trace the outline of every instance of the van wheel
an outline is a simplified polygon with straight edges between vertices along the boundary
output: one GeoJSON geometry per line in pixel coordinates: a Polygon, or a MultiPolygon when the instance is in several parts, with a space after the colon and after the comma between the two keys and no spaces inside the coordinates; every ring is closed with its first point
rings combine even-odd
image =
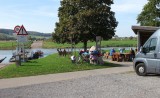
{"type": "Polygon", "coordinates": [[[141,76],[145,76],[146,74],[146,68],[144,64],[145,63],[139,63],[136,67],[136,71],[137,75],[141,76]]]}

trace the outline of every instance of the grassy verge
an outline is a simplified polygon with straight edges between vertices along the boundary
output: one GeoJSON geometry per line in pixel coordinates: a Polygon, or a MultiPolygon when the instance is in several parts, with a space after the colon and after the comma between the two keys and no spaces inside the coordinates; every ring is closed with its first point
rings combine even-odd
{"type": "MultiPolygon", "coordinates": [[[[101,41],[101,46],[104,47],[136,47],[137,45],[137,40],[133,40],[125,39],[123,40],[115,40],[101,41]]],[[[43,44],[43,48],[62,48],[71,47],[71,44],[66,44],[68,43],[62,44],[58,44],[51,41],[44,41],[43,44]]],[[[95,47],[96,44],[97,43],[88,41],[87,46],[90,47],[94,45],[95,47]]],[[[75,46],[81,48],[83,47],[83,43],[79,43],[75,46]]]]}
{"type": "MultiPolygon", "coordinates": [[[[16,49],[17,45],[17,42],[15,41],[0,41],[0,50],[7,50],[16,49]]],[[[30,47],[32,43],[32,41],[27,41],[29,42],[25,43],[25,48],[30,48],[30,47]]]]}
{"type": "Polygon", "coordinates": [[[28,62],[24,63],[22,63],[22,66],[17,67],[15,64],[8,66],[0,70],[0,78],[9,78],[18,77],[31,76],[40,75],[57,73],[72,72],[77,71],[88,70],[104,68],[114,67],[121,66],[117,64],[113,64],[111,63],[105,62],[105,64],[101,65],[92,65],[88,63],[84,63],[80,65],[72,64],[69,58],[67,57],[59,57],[58,54],[53,54],[48,56],[47,57],[35,60],[32,60],[28,62]]]}
{"type": "Polygon", "coordinates": [[[0,49],[2,50],[15,49],[17,44],[16,41],[0,41],[0,49]]]}

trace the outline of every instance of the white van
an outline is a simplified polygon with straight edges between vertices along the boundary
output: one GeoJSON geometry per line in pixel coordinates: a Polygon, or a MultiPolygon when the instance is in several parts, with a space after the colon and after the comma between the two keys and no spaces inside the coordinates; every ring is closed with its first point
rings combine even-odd
{"type": "Polygon", "coordinates": [[[152,35],[140,49],[141,50],[137,53],[133,62],[133,66],[135,71],[136,71],[137,75],[143,76],[148,74],[149,73],[160,74],[160,29],[158,30],[154,33],[152,35]]]}

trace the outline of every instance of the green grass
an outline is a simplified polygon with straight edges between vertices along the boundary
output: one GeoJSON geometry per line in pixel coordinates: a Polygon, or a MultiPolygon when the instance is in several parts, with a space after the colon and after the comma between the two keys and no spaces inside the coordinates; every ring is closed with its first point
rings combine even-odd
{"type": "MultiPolygon", "coordinates": [[[[16,49],[17,46],[17,42],[15,41],[0,41],[0,50],[5,50],[16,49]]],[[[25,48],[29,48],[31,46],[32,42],[33,41],[27,41],[29,42],[25,43],[25,48]]]]}
{"type": "MultiPolygon", "coordinates": [[[[136,47],[137,45],[137,40],[133,40],[125,39],[123,40],[115,40],[101,41],[101,46],[104,47],[136,47]]],[[[43,48],[62,48],[71,47],[71,44],[66,44],[68,43],[62,44],[58,44],[51,41],[44,41],[43,44],[43,48]]],[[[96,44],[97,43],[88,41],[87,46],[90,47],[94,45],[95,47],[96,44]]],[[[83,43],[79,43],[75,46],[81,48],[83,47],[83,43]]]]}
{"type": "Polygon", "coordinates": [[[106,62],[102,65],[92,65],[88,63],[84,63],[80,65],[72,64],[69,58],[70,57],[59,57],[58,54],[54,54],[47,56],[47,57],[35,60],[32,60],[28,62],[24,63],[22,63],[22,65],[18,67],[14,64],[1,69],[0,72],[0,78],[12,78],[16,77],[33,76],[37,75],[52,74],[57,73],[72,72],[77,71],[88,70],[104,68],[114,67],[121,66],[117,64],[114,64],[106,62]]]}
{"type": "Polygon", "coordinates": [[[137,40],[131,40],[125,39],[127,40],[123,39],[125,40],[112,40],[106,41],[102,41],[102,47],[136,47],[137,45],[137,40]]]}
{"type": "Polygon", "coordinates": [[[15,48],[17,44],[16,41],[0,41],[0,49],[2,50],[3,49],[7,50],[10,49],[14,49],[15,48]]]}

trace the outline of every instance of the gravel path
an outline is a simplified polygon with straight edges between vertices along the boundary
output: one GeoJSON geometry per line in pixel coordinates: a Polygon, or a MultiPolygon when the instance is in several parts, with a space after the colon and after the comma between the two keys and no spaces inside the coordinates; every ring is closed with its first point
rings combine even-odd
{"type": "Polygon", "coordinates": [[[150,76],[142,77],[138,76],[133,72],[125,72],[127,73],[115,74],[100,75],[94,76],[90,76],[76,79],[66,80],[58,82],[47,83],[34,85],[20,87],[16,88],[0,89],[0,98],[159,98],[160,94],[160,89],[159,76],[150,76]]]}

